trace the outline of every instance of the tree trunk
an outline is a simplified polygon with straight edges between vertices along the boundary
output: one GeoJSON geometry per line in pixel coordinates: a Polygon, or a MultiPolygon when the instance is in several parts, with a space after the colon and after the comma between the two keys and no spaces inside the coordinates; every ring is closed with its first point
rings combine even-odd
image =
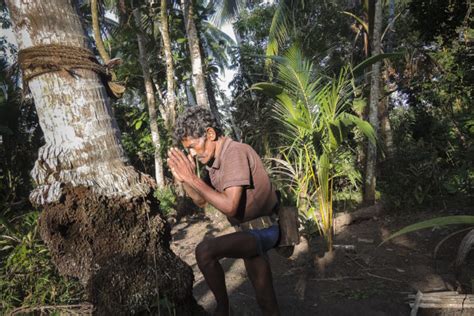
{"type": "Polygon", "coordinates": [[[174,125],[176,117],[176,113],[177,107],[175,87],[176,87],[174,76],[174,67],[169,30],[167,3],[168,0],[161,0],[160,25],[160,31],[163,42],[163,47],[166,65],[167,86],[166,103],[167,104],[166,109],[167,111],[166,116],[167,126],[170,131],[174,125]]]}
{"type": "Polygon", "coordinates": [[[184,84],[185,86],[185,92],[187,101],[189,106],[197,106],[196,100],[191,90],[192,86],[191,82],[188,81],[190,80],[186,80],[184,84]]]}
{"type": "Polygon", "coordinates": [[[387,158],[391,158],[393,154],[394,150],[393,145],[393,135],[389,118],[389,100],[387,97],[379,102],[379,108],[378,110],[380,126],[380,135],[383,140],[384,147],[387,158]]]}
{"type": "Polygon", "coordinates": [[[161,149],[160,138],[157,121],[156,99],[154,95],[153,84],[150,73],[150,69],[147,58],[146,48],[145,46],[146,40],[141,30],[141,15],[138,7],[133,10],[135,22],[138,29],[137,38],[139,49],[139,61],[142,69],[146,94],[147,105],[149,112],[150,128],[151,130],[152,140],[155,150],[154,154],[155,162],[155,176],[158,188],[163,188],[165,185],[163,169],[163,164],[161,156],[161,149]]]}
{"type": "MultiPolygon", "coordinates": [[[[39,223],[39,231],[51,253],[52,259],[61,274],[78,278],[85,287],[87,299],[95,305],[95,313],[103,315],[124,315],[155,310],[153,306],[161,298],[165,297],[178,308],[191,308],[196,305],[192,295],[192,270],[169,249],[169,228],[151,194],[155,185],[152,178],[138,172],[128,164],[120,140],[120,133],[111,114],[111,109],[104,86],[96,73],[86,69],[74,69],[75,77],[64,71],[49,72],[35,77],[27,83],[33,96],[40,124],[44,134],[45,145],[40,148],[38,158],[32,171],[32,176],[37,185],[30,196],[31,202],[43,208],[39,223]]],[[[78,16],[70,0],[39,1],[31,0],[8,0],[7,3],[20,49],[49,44],[60,44],[72,47],[87,48],[87,38],[84,33],[78,16]]],[[[26,74],[31,70],[23,69],[26,74]]]]}
{"type": "MultiPolygon", "coordinates": [[[[392,158],[394,150],[393,145],[393,135],[390,120],[390,111],[389,102],[390,98],[386,97],[380,102],[381,106],[379,113],[380,120],[381,132],[383,136],[386,154],[387,158],[392,158]]],[[[393,35],[395,30],[393,24],[395,16],[395,0],[390,0],[389,5],[389,11],[388,22],[389,28],[387,32],[385,37],[386,49],[384,49],[384,52],[391,53],[393,49],[394,36],[393,35]]],[[[383,78],[384,86],[387,87],[386,90],[391,90],[390,77],[390,73],[393,68],[391,61],[386,61],[383,73],[383,78]]]]}
{"type": "MultiPolygon", "coordinates": [[[[376,145],[369,142],[368,146],[366,164],[366,170],[364,190],[364,202],[368,204],[375,204],[376,176],[377,154],[377,149],[376,145]]],[[[378,104],[380,96],[380,80],[381,62],[377,61],[372,67],[369,112],[369,121],[378,136],[379,125],[378,116],[378,104]]],[[[382,20],[382,0],[376,0],[375,7],[374,23],[372,40],[372,57],[381,53],[381,42],[382,20]]]]}
{"type": "MultiPolygon", "coordinates": [[[[204,77],[205,81],[206,89],[208,98],[209,106],[211,112],[215,117],[217,121],[217,122],[221,122],[221,116],[219,112],[213,84],[210,76],[204,77]]],[[[201,42],[200,43],[200,47],[201,55],[205,57],[205,51],[210,51],[210,47],[205,37],[203,37],[201,42]]]]}
{"type": "Polygon", "coordinates": [[[181,0],[182,9],[190,53],[192,69],[193,84],[195,91],[197,104],[202,107],[209,108],[209,102],[206,87],[205,79],[203,70],[202,59],[200,48],[199,39],[195,23],[193,18],[194,14],[193,4],[192,0],[181,0]]]}

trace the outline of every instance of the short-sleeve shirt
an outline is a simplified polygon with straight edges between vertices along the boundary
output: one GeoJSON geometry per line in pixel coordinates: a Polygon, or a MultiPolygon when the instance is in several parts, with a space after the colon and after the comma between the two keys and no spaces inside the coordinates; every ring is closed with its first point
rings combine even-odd
{"type": "Polygon", "coordinates": [[[210,183],[219,193],[230,187],[239,186],[243,186],[244,188],[241,204],[235,217],[228,219],[233,224],[252,219],[264,215],[270,215],[277,202],[277,197],[268,175],[259,156],[252,147],[246,144],[237,142],[225,136],[224,141],[218,157],[216,157],[211,167],[207,167],[209,174],[210,183]]]}

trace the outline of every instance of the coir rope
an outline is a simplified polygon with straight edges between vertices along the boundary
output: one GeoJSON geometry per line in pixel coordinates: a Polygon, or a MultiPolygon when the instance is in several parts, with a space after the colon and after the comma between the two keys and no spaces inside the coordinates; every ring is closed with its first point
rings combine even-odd
{"type": "Polygon", "coordinates": [[[18,60],[23,72],[24,85],[33,78],[43,74],[52,72],[65,71],[74,76],[78,76],[73,69],[85,69],[94,71],[102,77],[107,83],[109,93],[112,97],[119,98],[123,93],[125,89],[123,86],[115,82],[111,81],[112,76],[108,68],[100,64],[90,50],[84,48],[54,44],[40,45],[20,50],[18,60]]]}

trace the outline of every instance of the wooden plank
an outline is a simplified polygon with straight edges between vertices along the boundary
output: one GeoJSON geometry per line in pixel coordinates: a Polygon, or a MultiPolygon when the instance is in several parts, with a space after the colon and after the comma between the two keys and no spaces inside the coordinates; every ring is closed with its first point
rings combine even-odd
{"type": "MultiPolygon", "coordinates": [[[[451,296],[449,295],[456,296],[463,295],[473,296],[474,298],[474,295],[468,294],[459,294],[458,292],[454,291],[443,291],[439,292],[427,292],[423,293],[425,297],[426,295],[427,297],[434,296],[451,296]]],[[[408,297],[416,297],[416,294],[409,294],[408,297]]]]}
{"type": "MultiPolygon", "coordinates": [[[[461,301],[470,302],[474,302],[474,299],[472,298],[465,297],[459,296],[461,297],[425,297],[424,300],[427,301],[461,301]]],[[[412,300],[416,299],[416,295],[415,297],[410,298],[410,300],[412,300]]]]}
{"type": "Polygon", "coordinates": [[[298,244],[300,239],[299,237],[299,233],[298,229],[299,225],[298,218],[298,211],[296,207],[286,206],[280,206],[278,211],[280,231],[281,235],[280,240],[279,247],[292,246],[298,244]]]}
{"type": "Polygon", "coordinates": [[[420,291],[418,291],[416,295],[415,301],[412,307],[410,314],[410,316],[417,316],[418,310],[421,302],[422,296],[423,298],[423,293],[420,291]]]}
{"type": "Polygon", "coordinates": [[[474,295],[470,294],[460,294],[456,292],[452,291],[439,292],[425,293],[418,291],[416,295],[412,294],[408,294],[410,308],[412,306],[411,316],[415,316],[420,308],[447,309],[474,309],[474,295]]]}
{"type": "MultiPolygon", "coordinates": [[[[447,304],[439,303],[427,303],[421,302],[418,306],[418,308],[425,309],[429,308],[436,309],[465,309],[463,310],[470,309],[474,309],[474,304],[451,304],[445,303],[447,304]]],[[[411,306],[416,304],[412,304],[409,306],[411,306]]]]}

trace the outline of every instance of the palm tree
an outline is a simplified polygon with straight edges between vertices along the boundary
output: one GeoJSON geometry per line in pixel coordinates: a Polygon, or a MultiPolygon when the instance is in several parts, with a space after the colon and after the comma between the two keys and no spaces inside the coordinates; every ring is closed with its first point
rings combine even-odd
{"type": "Polygon", "coordinates": [[[168,129],[175,125],[174,124],[175,119],[176,115],[177,106],[176,95],[176,88],[173,57],[171,47],[171,42],[169,28],[168,13],[167,4],[168,0],[161,0],[160,15],[160,20],[159,27],[161,36],[163,43],[163,48],[166,65],[167,90],[166,99],[167,106],[166,106],[168,113],[163,114],[166,118],[168,129]]]}
{"type": "Polygon", "coordinates": [[[148,55],[146,51],[146,38],[142,32],[141,21],[141,14],[138,8],[133,8],[133,14],[137,30],[137,38],[139,50],[139,59],[143,75],[146,94],[147,105],[149,113],[149,117],[152,140],[155,150],[154,154],[155,164],[155,179],[156,179],[158,188],[163,188],[165,184],[163,168],[163,161],[161,157],[161,151],[160,132],[159,134],[157,119],[158,119],[155,95],[153,87],[153,83],[150,72],[150,67],[148,61],[148,55]]]}
{"type": "Polygon", "coordinates": [[[209,100],[206,86],[206,82],[203,67],[203,62],[200,45],[199,37],[194,19],[194,6],[192,0],[181,0],[181,4],[187,37],[189,47],[192,70],[192,77],[193,85],[195,90],[197,105],[206,108],[210,108],[209,100]]]}
{"type": "MultiPolygon", "coordinates": [[[[363,49],[365,58],[376,55],[372,55],[370,39],[372,39],[374,34],[375,2],[371,0],[371,1],[365,0],[363,6],[364,11],[362,16],[358,16],[350,12],[344,11],[343,13],[352,17],[357,22],[352,25],[352,28],[356,33],[354,41],[354,46],[361,36],[363,40],[363,49]]],[[[393,151],[393,138],[391,126],[389,118],[388,102],[388,98],[380,99],[379,106],[380,129],[384,143],[387,156],[390,156],[393,151]]],[[[386,38],[388,48],[385,52],[390,53],[391,51],[391,34],[393,30],[393,23],[400,17],[401,13],[395,14],[395,7],[394,0],[390,0],[385,3],[389,5],[389,22],[381,35],[381,43],[386,38]]],[[[388,84],[389,69],[393,67],[389,59],[385,59],[384,62],[385,68],[383,72],[383,76],[385,80],[388,84]]],[[[368,71],[366,74],[366,80],[369,85],[370,79],[368,71]]],[[[381,47],[381,53],[383,51],[381,47]]]]}
{"type": "Polygon", "coordinates": [[[320,232],[327,240],[328,248],[332,250],[333,220],[332,197],[334,180],[338,177],[346,177],[354,179],[354,173],[342,165],[340,156],[345,146],[345,131],[350,127],[354,126],[365,135],[374,143],[375,139],[374,131],[367,122],[350,113],[352,98],[354,94],[353,85],[347,68],[343,69],[338,78],[326,78],[320,75],[316,78],[313,64],[303,57],[299,49],[292,46],[283,57],[275,58],[276,63],[277,83],[261,83],[253,85],[253,89],[262,90],[276,98],[274,108],[277,120],[281,122],[283,126],[281,134],[286,144],[279,149],[284,159],[272,159],[279,164],[275,172],[283,176],[290,188],[295,194],[300,211],[308,218],[315,221],[320,232]]]}
{"type": "MultiPolygon", "coordinates": [[[[377,151],[375,144],[369,143],[367,151],[366,168],[364,186],[364,201],[369,204],[375,204],[376,175],[377,151]]],[[[377,61],[372,65],[369,111],[369,121],[378,136],[379,124],[378,112],[380,93],[380,79],[381,61],[377,61]]],[[[375,11],[372,42],[372,56],[380,55],[381,51],[382,19],[382,0],[375,0],[375,11]]]]}
{"type": "Polygon", "coordinates": [[[174,303],[177,309],[193,307],[192,288],[192,273],[189,267],[169,250],[169,231],[151,196],[155,184],[152,178],[138,172],[128,164],[119,137],[120,133],[112,116],[109,100],[99,75],[90,69],[101,69],[89,61],[94,57],[87,48],[88,41],[78,16],[69,0],[40,1],[28,0],[7,0],[8,6],[21,52],[19,60],[34,100],[45,142],[39,151],[37,160],[31,173],[36,185],[30,196],[31,202],[43,209],[39,224],[40,232],[50,251],[54,262],[61,274],[78,278],[85,287],[88,298],[94,305],[98,314],[125,314],[148,311],[163,297],[174,303]],[[54,60],[58,63],[53,70],[54,60]],[[76,65],[79,59],[83,65],[76,65]]]}

